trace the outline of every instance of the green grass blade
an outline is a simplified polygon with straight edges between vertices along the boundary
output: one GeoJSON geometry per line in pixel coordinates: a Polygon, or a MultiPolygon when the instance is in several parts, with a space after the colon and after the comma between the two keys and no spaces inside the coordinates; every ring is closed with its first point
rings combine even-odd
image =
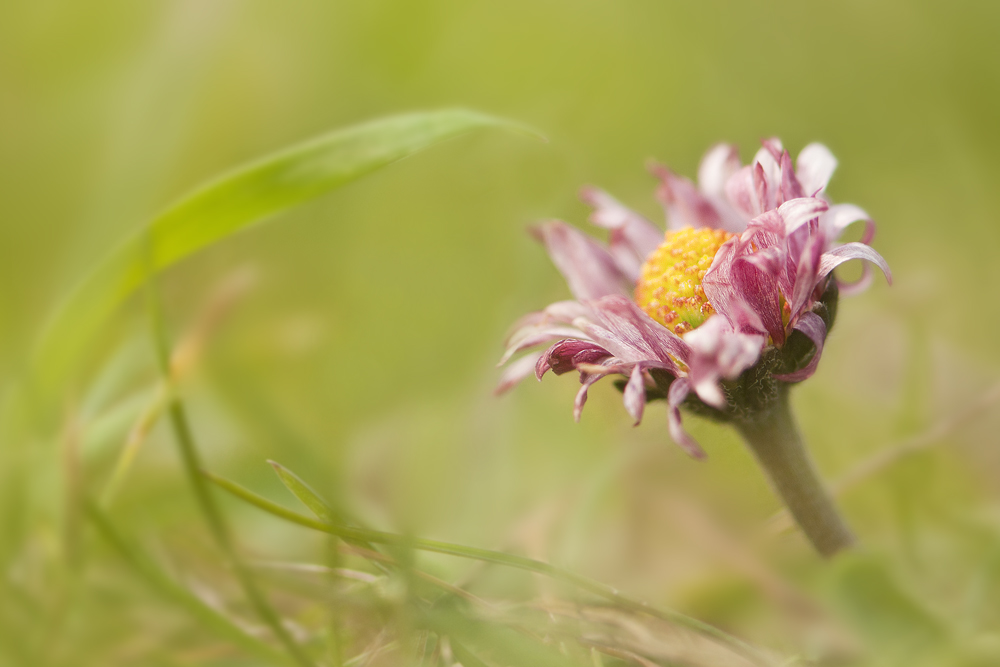
{"type": "Polygon", "coordinates": [[[339,517],[337,512],[303,480],[293,472],[273,460],[267,462],[273,467],[279,479],[289,491],[313,513],[320,520],[329,523],[344,523],[343,519],[339,517]]]}
{"type": "Polygon", "coordinates": [[[161,271],[188,256],[252,224],[313,199],[387,165],[443,141],[482,127],[505,127],[533,132],[512,122],[469,110],[451,109],[391,116],[332,132],[237,168],[187,195],[152,220],[148,226],[118,247],[72,292],[47,325],[33,358],[35,381],[43,391],[57,386],[121,302],[143,284],[147,277],[146,242],[143,237],[149,232],[151,260],[155,271],[161,271]]]}
{"type": "Polygon", "coordinates": [[[308,528],[335,535],[345,540],[398,546],[470,559],[532,572],[569,583],[632,612],[649,615],[685,627],[717,641],[740,653],[757,665],[772,665],[773,661],[749,644],[713,626],[675,611],[656,607],[621,594],[611,587],[543,562],[527,558],[484,549],[378,531],[333,524],[299,514],[258,495],[236,483],[204,470],[205,477],[229,493],[275,516],[308,528]]]}
{"type": "Polygon", "coordinates": [[[158,593],[184,609],[204,628],[270,664],[281,665],[293,664],[287,655],[247,633],[228,618],[210,607],[189,591],[175,582],[150,559],[118,532],[108,517],[90,499],[84,499],[84,508],[86,515],[102,537],[142,579],[158,593]]]}

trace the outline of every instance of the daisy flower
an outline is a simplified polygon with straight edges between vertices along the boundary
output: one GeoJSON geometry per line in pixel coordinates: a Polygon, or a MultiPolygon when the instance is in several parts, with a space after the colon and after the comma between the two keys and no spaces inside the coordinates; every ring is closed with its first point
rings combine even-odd
{"type": "Polygon", "coordinates": [[[672,438],[692,456],[703,458],[704,452],[683,428],[680,408],[735,424],[744,435],[781,420],[779,412],[787,412],[787,387],[813,375],[820,360],[826,335],[834,321],[839,294],[857,292],[870,285],[874,265],[892,282],[888,264],[870,245],[876,228],[869,215],[855,205],[830,203],[824,191],[838,163],[823,144],[806,145],[794,163],[778,139],[768,139],[749,165],[741,165],[736,147],[724,143],[709,150],[699,166],[698,185],[662,166],[652,168],[661,183],[656,194],[666,209],[666,233],[598,188],[585,188],[580,195],[593,209],[590,222],[609,231],[607,245],[560,221],[547,221],[533,230],[568,283],[574,300],[558,302],[524,317],[513,327],[501,365],[508,363],[497,390],[501,394],[532,373],[540,380],[549,370],[558,375],[577,370],[581,384],[573,407],[578,420],[590,387],[603,377],[618,376],[625,408],[638,424],[649,400],[666,399],[669,429],[672,438]],[[852,258],[866,262],[860,280],[850,284],[840,283],[832,270],[852,258]],[[847,226],[860,221],[865,226],[860,242],[839,243],[838,239],[847,226]]]}

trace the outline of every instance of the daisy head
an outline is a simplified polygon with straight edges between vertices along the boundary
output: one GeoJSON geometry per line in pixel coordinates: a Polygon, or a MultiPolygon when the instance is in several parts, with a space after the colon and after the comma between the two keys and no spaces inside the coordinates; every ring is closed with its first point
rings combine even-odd
{"type": "Polygon", "coordinates": [[[573,412],[578,420],[590,386],[601,378],[618,375],[625,407],[638,424],[648,401],[662,398],[668,405],[668,426],[673,439],[695,457],[705,454],[682,427],[680,407],[724,421],[754,419],[789,385],[811,377],[819,362],[827,332],[834,322],[839,294],[863,290],[871,281],[873,264],[892,282],[887,262],[869,245],[876,231],[870,217],[855,205],[830,203],[824,192],[837,163],[827,147],[814,143],[801,150],[795,163],[777,139],[766,140],[749,165],[741,165],[736,147],[724,144],[711,148],[700,164],[697,184],[659,165],[652,169],[660,182],[657,195],[666,210],[666,233],[598,188],[585,188],[580,195],[593,209],[590,222],[609,231],[607,245],[560,221],[547,221],[533,230],[566,280],[574,300],[558,302],[523,318],[513,327],[501,365],[509,363],[497,391],[503,393],[529,374],[579,372],[580,385],[573,412]],[[866,261],[861,278],[850,285],[838,282],[832,269],[852,258],[866,261]],[[860,221],[865,225],[861,241],[841,244],[837,240],[848,225],[860,221]]]}

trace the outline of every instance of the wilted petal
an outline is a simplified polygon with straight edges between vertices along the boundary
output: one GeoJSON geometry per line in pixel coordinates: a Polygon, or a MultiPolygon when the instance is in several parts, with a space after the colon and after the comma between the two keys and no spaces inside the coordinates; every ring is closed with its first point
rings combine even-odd
{"type": "Polygon", "coordinates": [[[726,184],[733,175],[740,170],[741,166],[738,150],[735,145],[722,143],[715,146],[706,153],[699,166],[698,173],[698,186],[704,194],[714,197],[724,197],[726,184]]]}
{"type": "Polygon", "coordinates": [[[864,221],[865,229],[860,242],[869,245],[875,234],[875,224],[864,210],[852,204],[838,204],[830,206],[828,211],[821,216],[821,224],[826,232],[828,240],[835,241],[848,226],[857,221],[864,221]]]}
{"type": "Polygon", "coordinates": [[[784,201],[802,197],[804,196],[804,191],[796,175],[791,163],[791,159],[788,152],[784,151],[781,156],[780,164],[781,180],[781,196],[784,201]]]}
{"type": "Polygon", "coordinates": [[[633,368],[628,382],[623,393],[623,402],[625,407],[628,412],[634,419],[634,424],[637,425],[641,422],[646,401],[646,395],[645,380],[642,369],[641,364],[636,364],[633,368]]]}
{"type": "Polygon", "coordinates": [[[769,334],[777,345],[784,343],[784,330],[781,318],[780,293],[777,281],[771,276],[750,263],[736,260],[747,254],[749,247],[742,245],[740,238],[735,237],[725,243],[718,252],[702,283],[706,296],[717,312],[725,316],[736,331],[749,334],[769,334]]]}
{"type": "Polygon", "coordinates": [[[566,280],[573,295],[580,300],[594,299],[611,294],[620,294],[626,291],[627,280],[618,268],[610,253],[594,239],[566,224],[559,221],[551,221],[541,225],[533,230],[543,243],[557,268],[566,280]]]}
{"type": "Polygon", "coordinates": [[[673,365],[673,358],[685,362],[689,352],[687,344],[678,336],[653,320],[629,299],[625,297],[613,295],[589,303],[595,315],[596,323],[581,321],[576,322],[588,335],[620,359],[630,362],[653,360],[673,365]]]}
{"type": "Polygon", "coordinates": [[[862,275],[855,281],[843,281],[838,278],[837,283],[840,295],[843,296],[851,296],[862,292],[868,289],[874,280],[874,275],[871,264],[865,262],[862,266],[862,275]]]}
{"type": "Polygon", "coordinates": [[[825,201],[812,197],[804,197],[790,200],[782,204],[777,210],[785,225],[785,236],[790,235],[797,229],[828,210],[829,206],[825,201]]]}
{"type": "Polygon", "coordinates": [[[689,179],[677,175],[666,167],[656,166],[652,171],[662,180],[657,192],[658,197],[665,206],[667,217],[668,229],[675,230],[687,227],[706,227],[719,228],[721,224],[721,217],[713,205],[694,185],[689,179]]]}
{"type": "Polygon", "coordinates": [[[818,278],[822,278],[839,265],[851,259],[861,259],[873,263],[881,269],[889,284],[892,284],[891,272],[885,259],[876,251],[869,246],[858,242],[852,242],[834,248],[822,255],[818,274],[818,278]]]}
{"type": "Polygon", "coordinates": [[[586,403],[590,386],[610,373],[601,373],[599,374],[589,374],[582,378],[582,385],[577,394],[574,400],[574,420],[579,422],[581,417],[583,407],[586,403]]]}
{"type": "Polygon", "coordinates": [[[786,254],[780,247],[772,246],[738,258],[738,261],[744,261],[750,263],[758,269],[772,277],[776,280],[780,278],[781,274],[784,269],[786,260],[786,254]]]}
{"type": "Polygon", "coordinates": [[[761,140],[762,148],[755,157],[756,161],[762,159],[764,150],[773,158],[775,162],[779,162],[781,158],[781,155],[784,150],[782,142],[779,137],[773,137],[761,140]]]}
{"type": "Polygon", "coordinates": [[[824,239],[822,233],[817,233],[808,238],[804,247],[796,262],[796,272],[794,280],[792,294],[786,295],[790,309],[790,318],[794,320],[805,307],[820,278],[820,267],[824,244],[824,239]]]}
{"type": "Polygon", "coordinates": [[[540,380],[546,371],[551,370],[558,375],[571,371],[581,364],[597,364],[613,356],[608,351],[591,341],[568,339],[559,341],[553,345],[540,356],[535,367],[536,377],[540,380]]]}
{"type": "Polygon", "coordinates": [[[509,360],[516,353],[538,345],[562,338],[586,338],[585,334],[578,329],[566,326],[541,324],[522,328],[513,335],[503,356],[496,366],[501,366],[509,360]]]}
{"type": "Polygon", "coordinates": [[[668,408],[668,429],[673,440],[692,457],[698,459],[703,459],[707,456],[697,443],[683,428],[681,415],[679,407],[690,392],[690,382],[685,378],[678,378],[671,383],[667,396],[668,408]]]}
{"type": "Polygon", "coordinates": [[[718,383],[721,378],[734,379],[758,360],[765,343],[765,336],[742,334],[735,331],[722,315],[714,315],[698,328],[686,334],[683,339],[692,347],[689,368],[690,381],[694,390],[703,401],[718,408],[724,408],[727,403],[718,383]]]}
{"type": "Polygon", "coordinates": [[[588,220],[596,225],[611,230],[620,230],[622,238],[637,255],[644,258],[653,252],[663,242],[663,232],[643,216],[626,207],[606,192],[594,187],[586,187],[581,190],[581,199],[595,209],[588,220]]]}
{"type": "Polygon", "coordinates": [[[777,379],[786,382],[796,382],[804,380],[814,374],[820,359],[827,331],[825,323],[820,316],[810,311],[802,314],[794,328],[801,331],[811,339],[815,346],[815,352],[805,367],[792,373],[773,376],[777,379]]]}
{"type": "Polygon", "coordinates": [[[796,173],[806,195],[813,197],[825,189],[837,166],[837,160],[825,145],[818,143],[811,143],[802,149],[797,158],[796,165],[796,173]]]}
{"type": "Polygon", "coordinates": [[[540,352],[534,352],[521,357],[509,365],[502,374],[498,384],[494,391],[495,395],[503,394],[533,372],[536,364],[542,353],[540,352]]]}

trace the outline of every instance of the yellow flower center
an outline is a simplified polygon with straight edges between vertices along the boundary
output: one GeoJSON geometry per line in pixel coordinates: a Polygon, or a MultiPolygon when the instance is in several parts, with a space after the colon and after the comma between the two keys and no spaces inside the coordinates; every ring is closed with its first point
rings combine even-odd
{"type": "Polygon", "coordinates": [[[720,230],[708,228],[685,228],[680,230],[666,232],[665,240],[644,262],[634,295],[635,301],[650,317],[680,335],[699,326],[715,312],[705,295],[701,282],[719,249],[733,234],[720,230]]]}

